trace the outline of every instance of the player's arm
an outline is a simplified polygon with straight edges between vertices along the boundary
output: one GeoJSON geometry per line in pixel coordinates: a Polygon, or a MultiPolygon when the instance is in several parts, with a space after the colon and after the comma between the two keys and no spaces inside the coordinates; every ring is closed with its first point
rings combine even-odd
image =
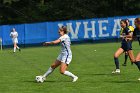
{"type": "Polygon", "coordinates": [[[10,32],[10,37],[13,38],[13,36],[10,32]]]}
{"type": "Polygon", "coordinates": [[[121,38],[133,38],[133,32],[131,32],[127,35],[120,35],[121,38]]]}
{"type": "Polygon", "coordinates": [[[43,43],[43,45],[47,45],[46,46],[48,45],[57,44],[61,42],[61,40],[59,39],[54,41],[48,42],[43,43]]]}
{"type": "Polygon", "coordinates": [[[124,35],[120,35],[120,38],[124,38],[124,35]]]}
{"type": "Polygon", "coordinates": [[[126,39],[126,36],[123,32],[121,35],[120,33],[120,38],[124,39],[125,37],[126,39]]]}
{"type": "Polygon", "coordinates": [[[127,38],[132,38],[133,36],[133,32],[129,32],[128,36],[127,34],[126,37],[127,38]]]}
{"type": "Polygon", "coordinates": [[[126,39],[127,38],[133,38],[133,31],[129,28],[125,28],[126,31],[127,29],[128,35],[124,35],[126,39]]]}

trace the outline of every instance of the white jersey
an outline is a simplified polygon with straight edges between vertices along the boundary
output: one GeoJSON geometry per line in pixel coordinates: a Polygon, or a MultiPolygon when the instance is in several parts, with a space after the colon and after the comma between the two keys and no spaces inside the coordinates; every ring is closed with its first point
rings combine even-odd
{"type": "Polygon", "coordinates": [[[70,63],[72,59],[72,54],[70,46],[71,43],[70,38],[67,34],[64,35],[59,38],[61,41],[61,46],[62,44],[61,48],[62,46],[61,51],[61,52],[59,56],[57,57],[57,61],[58,60],[64,63],[69,64],[70,64],[70,63]]]}
{"type": "Polygon", "coordinates": [[[71,53],[71,49],[70,46],[71,44],[70,37],[66,34],[64,35],[59,38],[61,41],[61,53],[71,53]]]}
{"type": "Polygon", "coordinates": [[[18,43],[18,38],[17,40],[18,34],[17,32],[12,32],[11,31],[10,36],[12,39],[13,43],[18,43]]]}

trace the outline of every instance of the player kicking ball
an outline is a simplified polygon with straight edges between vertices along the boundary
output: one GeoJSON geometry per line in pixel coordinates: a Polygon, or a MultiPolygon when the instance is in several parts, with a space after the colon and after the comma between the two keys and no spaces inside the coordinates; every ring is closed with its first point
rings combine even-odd
{"type": "Polygon", "coordinates": [[[63,27],[59,28],[59,32],[60,38],[54,41],[50,42],[45,42],[43,45],[47,46],[48,45],[61,43],[62,46],[60,55],[58,56],[56,60],[51,66],[46,73],[42,76],[36,76],[36,81],[38,82],[42,82],[47,79],[45,78],[54,71],[54,69],[58,67],[59,65],[60,67],[60,73],[64,75],[68,76],[72,78],[72,82],[76,82],[78,79],[78,77],[69,71],[67,70],[68,66],[70,63],[72,59],[72,54],[70,46],[71,43],[70,38],[67,34],[67,28],[65,26],[61,26],[63,27]]]}

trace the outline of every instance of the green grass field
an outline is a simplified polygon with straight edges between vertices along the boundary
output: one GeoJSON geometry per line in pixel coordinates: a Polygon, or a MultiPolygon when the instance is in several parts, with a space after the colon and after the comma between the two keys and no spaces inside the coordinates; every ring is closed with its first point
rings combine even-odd
{"type": "MultiPolygon", "coordinates": [[[[60,74],[59,72],[59,68],[58,68],[48,77],[46,82],[42,83],[36,83],[35,80],[35,76],[38,75],[44,74],[44,72],[48,69],[52,62],[56,59],[58,55],[60,50],[60,46],[53,47],[46,47],[24,48],[21,53],[18,52],[14,54],[12,53],[13,49],[6,49],[2,51],[0,51],[0,93],[139,93],[140,89],[140,82],[136,80],[140,77],[140,73],[134,64],[132,67],[131,64],[129,60],[128,61],[128,65],[125,67],[121,66],[121,74],[119,75],[112,75],[111,73],[115,68],[113,59],[113,55],[114,53],[120,45],[120,43],[104,43],[102,44],[86,44],[72,45],[73,59],[69,67],[69,71],[73,72],[75,74],[79,77],[78,81],[74,83],[71,82],[71,78],[68,77],[60,74]],[[93,50],[98,50],[96,51],[93,50]]],[[[137,42],[133,42],[133,47],[135,55],[140,51],[140,48],[137,42]]],[[[122,64],[124,60],[124,56],[122,54],[120,57],[120,65],[122,64]]]]}

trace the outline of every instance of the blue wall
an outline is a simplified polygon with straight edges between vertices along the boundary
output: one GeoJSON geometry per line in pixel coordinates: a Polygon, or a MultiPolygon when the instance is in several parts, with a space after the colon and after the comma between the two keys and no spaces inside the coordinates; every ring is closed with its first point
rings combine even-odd
{"type": "Polygon", "coordinates": [[[59,37],[58,32],[58,30],[59,26],[63,25],[67,26],[69,32],[69,36],[70,36],[72,41],[79,41],[91,39],[95,40],[108,39],[115,38],[119,38],[120,23],[119,25],[119,23],[121,19],[125,19],[126,18],[130,20],[130,23],[133,27],[134,25],[134,20],[135,18],[140,16],[140,15],[135,15],[137,16],[129,16],[117,17],[101,18],[97,18],[81,20],[74,20],[55,22],[47,22],[30,24],[26,24],[10,25],[6,25],[0,26],[0,37],[2,37],[3,42],[3,45],[11,45],[12,43],[10,36],[9,37],[10,31],[13,27],[16,28],[17,31],[19,35],[18,40],[19,40],[19,44],[34,44],[43,42],[47,41],[51,41],[56,39],[59,37]]]}

